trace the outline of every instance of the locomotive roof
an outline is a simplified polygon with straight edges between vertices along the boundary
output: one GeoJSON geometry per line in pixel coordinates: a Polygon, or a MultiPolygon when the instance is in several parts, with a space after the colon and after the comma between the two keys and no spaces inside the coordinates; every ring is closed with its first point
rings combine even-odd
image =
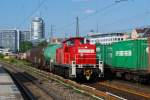
{"type": "Polygon", "coordinates": [[[66,41],[78,39],[84,39],[84,37],[72,37],[70,38],[65,40],[61,43],[65,43],[66,41]]]}

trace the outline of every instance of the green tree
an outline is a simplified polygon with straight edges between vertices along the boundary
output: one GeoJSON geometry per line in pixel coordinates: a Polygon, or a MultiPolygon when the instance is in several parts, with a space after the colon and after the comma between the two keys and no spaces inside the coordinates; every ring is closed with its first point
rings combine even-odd
{"type": "Polygon", "coordinates": [[[38,48],[39,47],[43,46],[41,47],[46,46],[48,45],[48,44],[46,40],[41,42],[38,44],[38,48]]]}
{"type": "Polygon", "coordinates": [[[1,52],[0,54],[0,58],[4,58],[4,56],[1,52]]]}
{"type": "Polygon", "coordinates": [[[28,41],[24,41],[20,43],[20,52],[23,52],[21,53],[25,52],[33,47],[33,46],[32,42],[28,41]]]}

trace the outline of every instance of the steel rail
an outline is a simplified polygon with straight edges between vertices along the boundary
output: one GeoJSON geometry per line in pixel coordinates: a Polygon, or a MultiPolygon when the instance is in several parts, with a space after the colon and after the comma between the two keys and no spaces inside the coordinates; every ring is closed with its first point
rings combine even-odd
{"type": "Polygon", "coordinates": [[[109,87],[113,89],[125,92],[131,94],[142,97],[149,99],[150,99],[150,94],[147,94],[136,91],[132,89],[122,88],[124,87],[118,87],[114,85],[106,83],[107,82],[100,82],[97,84],[104,86],[109,87]]]}
{"type": "MultiPolygon", "coordinates": [[[[68,79],[64,79],[63,77],[47,72],[38,69],[30,66],[24,65],[20,66],[14,65],[17,67],[26,70],[24,71],[31,75],[36,75],[36,77],[40,77],[42,79],[49,81],[49,80],[53,80],[62,84],[75,90],[79,92],[90,96],[100,100],[104,100],[104,99],[108,100],[117,99],[117,100],[121,98],[123,98],[115,95],[109,94],[105,92],[97,90],[97,89],[87,85],[83,85],[76,82],[68,79]]],[[[4,63],[11,64],[7,62],[6,62],[4,63]]]]}
{"type": "Polygon", "coordinates": [[[26,96],[22,96],[25,98],[29,100],[37,100],[37,98],[25,87],[22,83],[21,85],[21,81],[20,83],[11,72],[6,69],[5,69],[11,76],[14,81],[21,92],[22,93],[26,96]]]}

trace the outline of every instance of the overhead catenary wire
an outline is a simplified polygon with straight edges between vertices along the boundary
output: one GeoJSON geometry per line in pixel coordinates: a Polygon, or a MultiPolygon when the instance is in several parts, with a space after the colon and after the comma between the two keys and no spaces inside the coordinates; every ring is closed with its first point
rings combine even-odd
{"type": "Polygon", "coordinates": [[[42,0],[38,5],[26,18],[20,23],[19,27],[20,29],[22,25],[34,14],[38,11],[38,8],[39,10],[42,6],[46,1],[47,0],[42,0]]]}
{"type": "MultiPolygon", "coordinates": [[[[24,10],[25,5],[25,1],[27,0],[22,0],[20,6],[21,7],[17,9],[19,9],[18,15],[21,15],[24,10]]],[[[20,16],[17,16],[16,21],[17,23],[17,21],[20,16]]],[[[18,26],[18,24],[15,25],[18,26]]]]}
{"type": "MultiPolygon", "coordinates": [[[[81,18],[80,17],[80,22],[81,22],[94,15],[102,12],[120,3],[125,1],[129,1],[127,0],[116,0],[116,1],[108,5],[107,5],[104,7],[98,10],[94,13],[88,15],[81,18]]],[[[67,28],[68,27],[72,27],[70,26],[75,25],[75,21],[72,22],[72,23],[65,25],[59,28],[56,29],[59,30],[63,30],[67,28]]]]}
{"type": "MultiPolygon", "coordinates": [[[[137,15],[138,17],[141,16],[145,15],[150,14],[150,12],[149,11],[145,11],[145,12],[138,13],[133,15],[134,16],[125,17],[120,19],[107,24],[101,25],[103,27],[107,27],[113,25],[113,26],[120,23],[122,24],[123,22],[127,22],[128,19],[128,21],[133,19],[134,17],[134,20],[137,19],[137,15]]],[[[121,31],[119,32],[129,31],[133,29],[133,28],[137,28],[137,26],[135,26],[131,28],[122,29],[114,31],[114,32],[121,31]]],[[[81,32],[85,32],[84,33],[89,31],[90,30],[85,30],[81,32]]],[[[147,27],[146,25],[145,27],[147,27]]],[[[141,26],[140,25],[140,27],[141,27],[141,26]]]]}
{"type": "Polygon", "coordinates": [[[130,20],[134,18],[134,21],[136,17],[137,19],[137,15],[139,17],[140,16],[147,15],[145,14],[150,14],[150,12],[148,11],[146,11],[141,13],[135,14],[133,16],[122,18],[120,19],[107,24],[102,25],[103,27],[107,27],[111,25],[118,24],[123,22],[127,22],[127,20],[130,20]]]}
{"type": "MultiPolygon", "coordinates": [[[[136,25],[135,27],[135,25],[129,28],[117,30],[113,31],[115,32],[126,32],[130,31],[134,29],[143,28],[149,28],[150,27],[149,23],[148,25],[142,25],[138,26],[136,25]]],[[[130,19],[129,18],[132,19],[134,18],[135,20],[135,16],[137,18],[136,16],[142,16],[146,14],[150,14],[150,12],[148,11],[144,11],[146,12],[139,13],[132,16],[128,18],[126,19],[130,19]]],[[[122,21],[118,20],[120,21],[116,20],[118,21],[112,22],[115,23],[115,22],[119,23],[122,21]]],[[[125,21],[126,21],[124,17],[122,20],[125,21]]],[[[111,22],[111,24],[112,24],[112,23],[111,22]]]]}
{"type": "MultiPolygon", "coordinates": [[[[92,14],[85,16],[81,18],[80,17],[80,22],[87,19],[88,18],[100,12],[101,11],[103,11],[113,6],[115,3],[111,3],[113,4],[108,5],[101,9],[92,14]]],[[[59,28],[56,30],[64,30],[65,28],[73,26],[75,23],[75,21],[73,21],[73,22],[69,24],[59,28]]]]}
{"type": "Polygon", "coordinates": [[[25,6],[25,1],[27,0],[22,0],[21,4],[20,5],[19,12],[18,13],[19,15],[22,14],[23,11],[25,6]]]}

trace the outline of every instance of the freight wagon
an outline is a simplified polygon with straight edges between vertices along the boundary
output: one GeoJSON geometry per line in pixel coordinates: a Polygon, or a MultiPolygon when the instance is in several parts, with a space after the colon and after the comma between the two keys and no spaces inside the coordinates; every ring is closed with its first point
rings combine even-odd
{"type": "Polygon", "coordinates": [[[31,62],[33,66],[39,68],[43,69],[47,69],[46,65],[45,67],[45,62],[43,54],[43,51],[45,47],[36,47],[32,49],[31,49],[26,52],[26,60],[29,62],[31,62]]]}
{"type": "Polygon", "coordinates": [[[48,67],[51,72],[53,68],[53,64],[56,63],[56,49],[57,49],[62,45],[58,44],[49,44],[45,49],[44,47],[43,53],[46,66],[48,66],[48,67]]]}
{"type": "Polygon", "coordinates": [[[144,38],[143,39],[131,40],[122,41],[114,43],[110,45],[107,45],[97,44],[97,55],[100,60],[104,61],[104,65],[106,69],[109,69],[119,77],[123,77],[128,80],[144,81],[149,79],[150,75],[149,56],[149,44],[148,39],[144,38]]]}

